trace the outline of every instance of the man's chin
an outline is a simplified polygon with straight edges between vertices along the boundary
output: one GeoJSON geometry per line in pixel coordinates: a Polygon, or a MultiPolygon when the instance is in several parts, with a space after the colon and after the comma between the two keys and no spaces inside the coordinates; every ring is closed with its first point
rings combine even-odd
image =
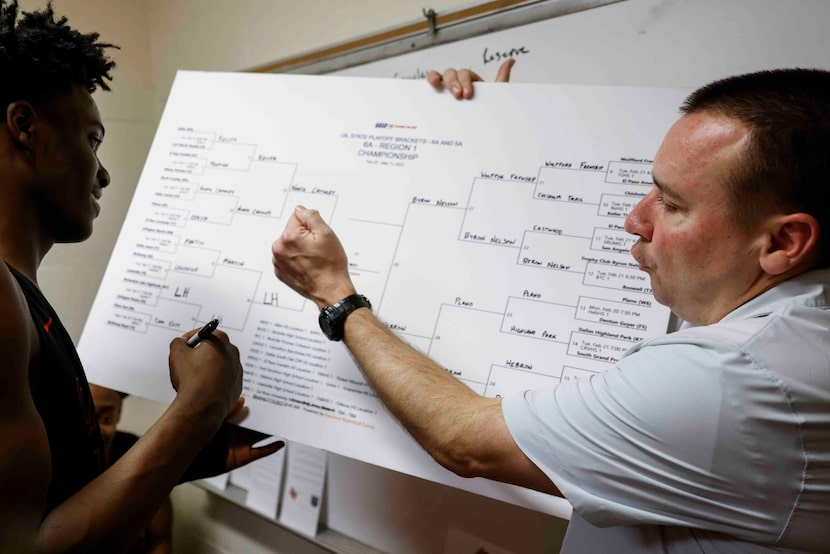
{"type": "Polygon", "coordinates": [[[92,233],[92,225],[83,229],[76,229],[71,232],[63,233],[55,237],[55,243],[75,243],[82,242],[91,237],[92,233]]]}
{"type": "Polygon", "coordinates": [[[662,305],[671,307],[670,304],[670,300],[659,288],[655,288],[652,281],[652,295],[656,302],[662,305]]]}
{"type": "Polygon", "coordinates": [[[649,268],[644,268],[643,271],[645,271],[649,274],[651,294],[657,302],[663,305],[667,305],[664,293],[661,288],[659,282],[656,282],[656,278],[649,268]]]}

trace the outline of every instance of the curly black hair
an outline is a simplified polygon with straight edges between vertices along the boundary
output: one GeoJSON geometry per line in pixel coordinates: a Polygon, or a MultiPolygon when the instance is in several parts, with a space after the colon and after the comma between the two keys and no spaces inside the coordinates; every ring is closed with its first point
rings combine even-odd
{"type": "Polygon", "coordinates": [[[92,94],[98,87],[104,90],[110,90],[108,82],[112,80],[111,72],[116,63],[104,54],[104,49],[118,47],[112,44],[99,42],[99,33],[83,34],[67,25],[67,17],[56,18],[50,1],[42,11],[24,12],[19,9],[17,0],[0,0],[0,105],[5,106],[16,100],[27,100],[33,102],[46,101],[70,89],[72,85],[81,85],[92,94]]]}

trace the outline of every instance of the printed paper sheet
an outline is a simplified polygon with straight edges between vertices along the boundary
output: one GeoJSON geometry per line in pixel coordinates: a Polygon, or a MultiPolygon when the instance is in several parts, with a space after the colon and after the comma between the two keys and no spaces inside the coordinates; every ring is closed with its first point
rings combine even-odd
{"type": "Polygon", "coordinates": [[[462,480],[435,464],[401,429],[381,405],[341,343],[329,343],[317,328],[317,308],[280,283],[271,272],[270,247],[298,203],[318,210],[342,238],[357,290],[370,298],[381,320],[481,395],[506,396],[528,388],[549,387],[608,369],[637,340],[665,332],[670,313],[651,298],[648,279],[628,253],[634,238],[623,231],[624,216],[651,187],[651,160],[685,93],[679,90],[480,83],[474,101],[458,102],[420,82],[362,78],[181,72],[176,80],[128,214],[78,347],[91,381],[163,402],[173,399],[166,363],[170,339],[215,317],[239,348],[246,371],[244,391],[251,414],[245,424],[291,440],[563,516],[568,504],[537,493],[480,479],[462,480]]]}

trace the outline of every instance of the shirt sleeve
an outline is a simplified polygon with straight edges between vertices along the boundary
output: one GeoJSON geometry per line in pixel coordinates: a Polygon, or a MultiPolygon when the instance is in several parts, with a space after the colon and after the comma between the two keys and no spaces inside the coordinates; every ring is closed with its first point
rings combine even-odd
{"type": "Polygon", "coordinates": [[[511,433],[522,450],[551,478],[581,516],[595,526],[652,524],[683,526],[726,533],[757,542],[778,541],[798,500],[805,463],[798,421],[779,382],[742,350],[716,341],[677,338],[644,344],[622,359],[613,369],[586,379],[562,383],[555,388],[531,391],[505,399],[502,410],[511,433]]]}

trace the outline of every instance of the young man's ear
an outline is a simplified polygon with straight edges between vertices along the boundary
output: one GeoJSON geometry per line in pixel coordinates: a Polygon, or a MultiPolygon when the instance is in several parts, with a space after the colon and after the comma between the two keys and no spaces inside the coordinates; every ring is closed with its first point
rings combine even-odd
{"type": "Polygon", "coordinates": [[[809,214],[799,212],[783,215],[778,215],[771,219],[767,232],[767,243],[761,254],[761,268],[770,275],[781,275],[795,268],[803,266],[808,269],[814,264],[818,256],[819,226],[817,220],[809,214]]]}
{"type": "Polygon", "coordinates": [[[25,150],[31,149],[34,139],[34,127],[37,120],[37,115],[33,106],[28,101],[16,101],[9,104],[7,108],[6,120],[6,124],[13,141],[25,150]]]}

